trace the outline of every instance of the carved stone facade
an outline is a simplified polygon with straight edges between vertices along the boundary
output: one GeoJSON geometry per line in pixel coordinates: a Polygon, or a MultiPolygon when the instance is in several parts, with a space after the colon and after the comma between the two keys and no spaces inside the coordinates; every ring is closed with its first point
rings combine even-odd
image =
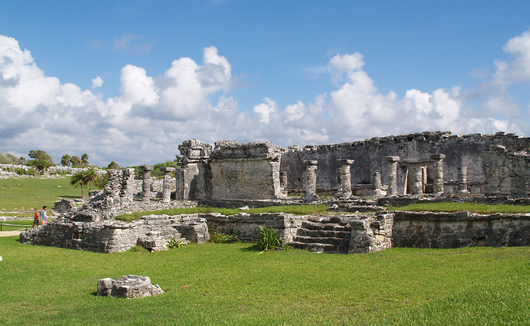
{"type": "Polygon", "coordinates": [[[185,140],[179,147],[181,155],[177,155],[178,163],[180,168],[176,172],[177,192],[175,197],[179,200],[194,200],[207,199],[211,194],[211,169],[208,163],[212,150],[212,146],[196,139],[185,140]]]}

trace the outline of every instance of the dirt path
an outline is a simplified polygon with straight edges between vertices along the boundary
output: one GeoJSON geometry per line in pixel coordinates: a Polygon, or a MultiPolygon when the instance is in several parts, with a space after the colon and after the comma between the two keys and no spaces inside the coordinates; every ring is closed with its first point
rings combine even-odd
{"type": "Polygon", "coordinates": [[[19,234],[24,231],[0,231],[0,237],[13,236],[19,235],[19,234]]]}

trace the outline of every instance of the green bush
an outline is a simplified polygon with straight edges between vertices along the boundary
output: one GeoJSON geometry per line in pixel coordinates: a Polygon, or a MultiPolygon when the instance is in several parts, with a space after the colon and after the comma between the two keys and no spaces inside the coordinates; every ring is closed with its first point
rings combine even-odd
{"type": "Polygon", "coordinates": [[[167,244],[166,245],[167,248],[170,249],[180,248],[182,240],[178,240],[178,241],[174,238],[170,240],[169,240],[167,244]]]}
{"type": "Polygon", "coordinates": [[[217,230],[213,229],[210,236],[210,241],[216,243],[231,243],[240,242],[240,240],[237,236],[232,234],[234,230],[231,230],[231,234],[226,234],[222,233],[217,230]]]}
{"type": "Polygon", "coordinates": [[[271,250],[276,249],[280,246],[279,235],[278,233],[275,234],[273,229],[267,226],[264,228],[260,226],[260,232],[259,230],[260,239],[261,239],[258,243],[258,247],[262,250],[271,250]]]}
{"type": "Polygon", "coordinates": [[[26,169],[28,170],[21,168],[16,168],[15,171],[18,175],[35,175],[36,173],[35,169],[34,168],[26,169]]]}

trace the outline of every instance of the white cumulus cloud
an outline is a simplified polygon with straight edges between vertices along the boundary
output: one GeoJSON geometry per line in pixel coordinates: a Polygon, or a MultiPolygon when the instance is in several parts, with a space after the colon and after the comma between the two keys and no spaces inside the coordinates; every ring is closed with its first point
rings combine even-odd
{"type": "MultiPolygon", "coordinates": [[[[65,153],[74,155],[85,151],[101,166],[115,160],[122,165],[160,162],[171,159],[178,153],[178,146],[184,139],[197,138],[211,143],[221,139],[233,139],[243,142],[267,140],[279,145],[332,143],[429,130],[448,130],[458,133],[482,132],[491,133],[500,130],[522,134],[528,129],[521,108],[507,92],[509,84],[530,80],[530,32],[528,31],[506,42],[505,50],[514,56],[513,61],[496,61],[497,71],[476,89],[462,89],[459,85],[436,89],[431,93],[411,88],[401,97],[391,91],[386,94],[379,93],[374,81],[363,68],[366,63],[361,53],[337,54],[327,62],[327,71],[335,89],[328,93],[315,94],[314,101],[305,102],[299,101],[282,107],[273,99],[267,96],[249,112],[240,110],[237,100],[228,94],[234,82],[231,63],[212,46],[205,48],[201,62],[185,57],[174,60],[161,76],[152,76],[142,67],[127,65],[121,69],[120,96],[104,99],[92,93],[104,83],[99,76],[92,80],[92,90],[84,90],[72,83],[62,84],[58,78],[46,76],[34,61],[29,51],[21,49],[16,39],[0,35],[0,152],[14,151],[23,153],[33,149],[44,149],[57,159],[65,153]]],[[[122,51],[129,49],[142,38],[125,35],[114,42],[115,49],[122,51]]]]}

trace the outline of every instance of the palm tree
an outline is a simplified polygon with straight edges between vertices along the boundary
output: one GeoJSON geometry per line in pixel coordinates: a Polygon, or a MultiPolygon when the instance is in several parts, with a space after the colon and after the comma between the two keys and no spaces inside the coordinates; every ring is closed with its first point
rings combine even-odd
{"type": "Polygon", "coordinates": [[[94,168],[92,167],[85,171],[83,171],[83,183],[84,185],[88,185],[89,189],[89,193],[91,189],[91,186],[98,182],[97,181],[99,177],[94,168]]]}
{"type": "Polygon", "coordinates": [[[88,154],[84,153],[81,157],[81,162],[83,166],[87,166],[89,164],[88,159],[89,158],[88,154]]]}
{"type": "Polygon", "coordinates": [[[64,166],[70,166],[71,163],[70,158],[71,160],[71,156],[68,154],[64,154],[61,159],[61,165],[64,166]]]}
{"type": "Polygon", "coordinates": [[[79,171],[72,175],[72,176],[70,180],[70,184],[74,186],[75,189],[78,185],[79,187],[80,185],[81,189],[82,198],[84,198],[83,188],[84,182],[84,172],[86,171],[79,171]]]}

